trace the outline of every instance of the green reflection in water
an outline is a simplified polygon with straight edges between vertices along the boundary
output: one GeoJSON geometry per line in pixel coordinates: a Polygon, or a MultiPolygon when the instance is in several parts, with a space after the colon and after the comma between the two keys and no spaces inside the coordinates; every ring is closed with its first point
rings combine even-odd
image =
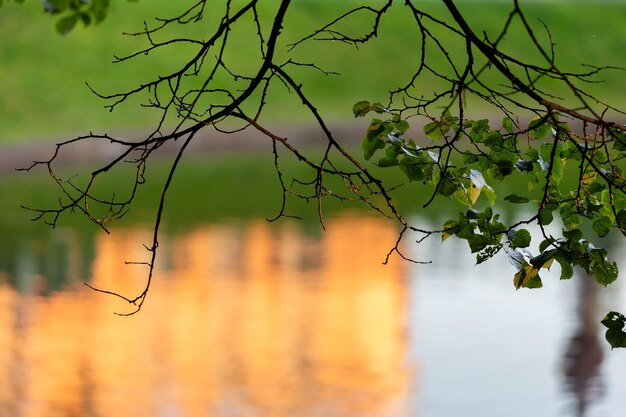
{"type": "MultiPolygon", "coordinates": [[[[89,266],[94,256],[93,241],[100,228],[90,222],[80,213],[61,216],[55,231],[41,221],[31,222],[32,213],[18,206],[22,204],[32,207],[54,207],[60,195],[58,188],[47,175],[28,173],[0,178],[0,194],[8,196],[0,215],[0,271],[8,271],[14,285],[26,291],[34,286],[16,271],[28,271],[26,275],[46,275],[50,289],[58,288],[70,281],[88,279],[89,266]],[[72,247],[79,248],[80,254],[74,253],[72,247]]],[[[214,155],[190,155],[179,168],[167,197],[162,231],[170,233],[191,230],[201,224],[241,223],[274,217],[280,210],[281,192],[270,148],[265,152],[245,152],[214,155]]],[[[372,166],[371,171],[382,177],[387,187],[394,187],[392,194],[397,206],[405,216],[417,216],[430,227],[436,228],[466,208],[453,200],[442,198],[427,208],[422,207],[430,198],[433,188],[414,183],[403,184],[396,170],[386,170],[372,166]]],[[[170,163],[165,159],[152,161],[147,168],[145,184],[141,186],[130,211],[119,221],[108,225],[114,234],[117,228],[150,228],[154,220],[162,185],[166,178],[170,163]]],[[[308,201],[290,195],[287,201],[287,214],[300,216],[303,232],[313,236],[321,234],[316,200],[308,201]]],[[[132,185],[132,165],[128,164],[119,171],[103,177],[95,189],[97,195],[110,195],[113,189],[120,200],[132,185]]],[[[331,196],[323,198],[323,212],[326,220],[347,212],[376,214],[362,202],[340,200],[331,196]]],[[[291,184],[293,178],[303,181],[312,181],[315,173],[290,155],[282,155],[281,168],[285,184],[291,184]]],[[[504,197],[518,187],[527,187],[521,175],[514,175],[513,184],[507,184],[508,189],[496,187],[497,194],[504,197]]],[[[332,177],[323,184],[334,193],[349,196],[343,184],[332,177]]],[[[512,218],[521,206],[504,202],[497,209],[506,218],[512,218]]],[[[70,174],[79,173],[74,180],[80,183],[89,177],[89,171],[73,168],[70,174]]],[[[334,161],[338,169],[348,169],[346,162],[334,161]]],[[[311,190],[295,184],[295,190],[310,194],[311,190]]]]}

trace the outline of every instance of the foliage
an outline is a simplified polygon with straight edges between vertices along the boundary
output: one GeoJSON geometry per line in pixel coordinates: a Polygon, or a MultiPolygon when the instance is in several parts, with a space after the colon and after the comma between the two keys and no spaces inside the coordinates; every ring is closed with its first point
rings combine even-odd
{"type": "MultiPolygon", "coordinates": [[[[609,261],[605,249],[595,247],[584,238],[580,228],[586,219],[598,237],[607,236],[614,227],[623,232],[626,225],[626,197],[623,193],[624,182],[619,162],[625,155],[621,143],[626,137],[622,131],[608,129],[614,151],[609,157],[605,152],[607,139],[590,141],[575,134],[555,115],[534,118],[524,129],[506,115],[499,129],[492,129],[488,120],[461,120],[446,109],[441,116],[424,125],[423,132],[433,143],[421,147],[403,136],[409,128],[408,122],[396,114],[385,120],[373,118],[361,145],[365,159],[370,160],[380,151],[383,155],[376,161],[379,167],[397,167],[407,180],[433,184],[435,190],[426,205],[441,197],[455,200],[468,208],[459,217],[443,223],[441,232],[442,240],[455,236],[468,242],[469,249],[476,255],[478,265],[504,250],[516,271],[514,284],[516,288],[538,288],[542,286],[540,270],[551,266],[555,260],[561,265],[561,280],[573,277],[573,266],[580,266],[600,284],[608,285],[617,279],[617,264],[609,261]],[[529,187],[524,194],[510,194],[502,198],[509,203],[533,205],[533,216],[506,226],[492,209],[498,199],[493,187],[487,184],[485,177],[501,182],[514,174],[525,176],[529,187]],[[533,223],[539,224],[543,238],[535,255],[529,249],[532,237],[526,226],[533,223]],[[554,221],[554,212],[558,212],[563,226],[562,237],[555,237],[544,229],[554,221]],[[562,183],[566,164],[576,166],[571,174],[579,179],[570,190],[562,183]],[[480,211],[476,209],[482,195],[487,201],[486,207],[480,211]],[[532,199],[532,191],[537,188],[544,190],[539,199],[532,199]],[[529,145],[522,148],[520,138],[529,145]],[[456,151],[458,158],[450,158],[456,151]]],[[[391,113],[380,104],[361,101],[355,104],[353,111],[356,117],[366,116],[369,112],[391,113]]]]}
{"type": "MultiPolygon", "coordinates": [[[[88,27],[91,23],[97,24],[103,21],[107,16],[110,4],[110,0],[43,0],[44,10],[48,13],[61,16],[56,23],[56,30],[61,34],[65,35],[73,30],[76,24],[80,22],[88,27]]],[[[136,0],[127,0],[130,1],[138,1],[136,0]]]]}
{"type": "MultiPolygon", "coordinates": [[[[65,35],[72,31],[79,22],[88,27],[92,23],[97,24],[103,21],[107,16],[110,5],[110,0],[42,0],[43,8],[45,12],[59,17],[56,22],[55,27],[58,33],[65,35]]],[[[18,3],[24,3],[25,0],[12,0],[18,3]]],[[[0,6],[2,6],[5,0],[0,0],[0,6]]],[[[135,2],[139,0],[126,0],[130,2],[135,2]]]]}
{"type": "Polygon", "coordinates": [[[626,317],[620,313],[615,312],[611,311],[602,319],[601,323],[607,328],[606,334],[606,338],[612,348],[626,348],[626,332],[624,331],[624,327],[626,324],[626,317]]]}
{"type": "MultiPolygon", "coordinates": [[[[335,18],[294,43],[281,37],[291,9],[299,7],[288,0],[277,1],[270,12],[259,8],[260,1],[226,2],[218,19],[205,13],[206,1],[200,0],[175,17],[161,18],[134,36],[142,38],[148,45],[116,61],[134,60],[174,47],[183,52],[177,69],[150,79],[129,90],[111,94],[97,93],[112,111],[133,97],[143,97],[145,106],[161,114],[153,132],[138,142],[93,132],[58,144],[56,153],[47,161],[36,161],[29,169],[45,165],[63,195],[57,207],[32,209],[53,226],[64,213],[79,211],[103,229],[126,213],[145,177],[143,173],[153,153],[165,143],[178,143],[178,149],[164,183],[156,215],[146,288],[137,297],[129,297],[107,290],[95,289],[122,298],[140,310],[149,290],[158,244],[158,234],[167,194],[179,164],[191,142],[199,140],[202,129],[212,128],[225,134],[250,129],[271,140],[273,159],[283,199],[275,219],[290,216],[288,201],[293,196],[316,202],[319,221],[323,226],[323,201],[328,198],[359,201],[400,224],[397,244],[388,252],[407,259],[400,249],[408,231],[419,234],[418,242],[433,235],[464,239],[480,264],[499,254],[506,255],[515,269],[513,280],[515,288],[541,288],[541,270],[559,263],[563,280],[571,278],[577,265],[603,286],[612,283],[618,277],[617,265],[609,259],[607,250],[590,242],[614,232],[626,234],[626,182],[622,166],[626,151],[626,128],[612,119],[624,113],[592,96],[585,87],[607,68],[589,65],[579,72],[560,69],[549,28],[531,24],[516,0],[499,34],[478,36],[453,0],[441,0],[448,14],[445,20],[424,10],[416,0],[397,4],[390,0],[341,6],[335,18]],[[341,145],[297,76],[303,68],[329,76],[333,72],[309,61],[298,61],[293,52],[308,45],[332,42],[360,48],[375,39],[391,7],[403,8],[417,37],[412,53],[419,57],[409,77],[382,101],[359,100],[352,108],[355,118],[373,115],[362,139],[363,162],[341,145]],[[326,141],[322,157],[314,158],[263,123],[264,110],[274,90],[287,89],[308,112],[326,141]],[[456,202],[464,209],[436,230],[422,229],[408,221],[395,203],[394,186],[383,180],[379,171],[395,170],[406,186],[420,185],[423,207],[456,202]],[[57,175],[53,165],[57,156],[65,148],[81,141],[105,141],[117,145],[121,151],[108,163],[93,171],[86,182],[57,175]],[[135,168],[127,195],[102,194],[97,186],[110,170],[118,169],[127,160],[135,168]],[[230,43],[230,33],[243,30],[256,44],[257,67],[251,70],[238,65],[237,45],[230,43]],[[537,59],[528,60],[509,54],[504,46],[507,36],[514,31],[525,33],[537,59]],[[281,164],[282,149],[293,154],[311,170],[309,176],[289,179],[281,164]],[[195,24],[211,17],[211,33],[202,38],[181,36],[171,28],[195,24]],[[499,197],[497,184],[522,177],[528,187],[499,197]],[[508,220],[499,211],[508,204],[523,205],[525,216],[508,220]],[[469,116],[478,103],[490,106],[490,119],[469,116]],[[343,187],[330,186],[329,178],[339,178],[343,187]],[[226,86],[215,82],[220,76],[230,79],[226,86]],[[452,41],[444,44],[439,40],[443,32],[452,41]]],[[[624,317],[611,313],[608,323],[613,335],[624,317]]],[[[82,6],[76,2],[62,2],[71,14],[81,13],[82,6]]],[[[611,335],[610,344],[621,347],[623,339],[611,335]]],[[[64,33],[74,25],[61,24],[64,33]]]]}

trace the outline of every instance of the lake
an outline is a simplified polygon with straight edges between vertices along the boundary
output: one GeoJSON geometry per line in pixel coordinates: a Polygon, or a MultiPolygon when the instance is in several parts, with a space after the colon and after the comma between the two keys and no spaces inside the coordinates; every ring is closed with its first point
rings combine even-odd
{"type": "MultiPolygon", "coordinates": [[[[324,231],[315,221],[315,208],[300,222],[288,219],[271,224],[263,220],[280,210],[280,192],[270,148],[262,157],[253,152],[237,160],[221,155],[223,143],[237,143],[230,152],[240,154],[240,142],[229,135],[213,151],[217,158],[179,167],[167,204],[154,280],[142,311],[128,318],[114,314],[133,311],[123,300],[88,289],[84,284],[134,297],[146,285],[146,266],[126,264],[149,259],[143,245],[151,242],[150,222],[166,172],[163,168],[140,190],[136,207],[109,235],[79,219],[63,220],[55,231],[28,222],[28,215],[13,206],[47,207],[60,196],[35,181],[4,177],[17,159],[15,150],[0,153],[0,417],[611,417],[622,417],[626,408],[626,350],[609,350],[600,321],[608,310],[626,311],[626,292],[621,280],[605,289],[579,273],[571,280],[559,283],[558,266],[543,274],[545,288],[516,291],[512,284],[514,271],[503,256],[478,267],[464,242],[434,238],[417,245],[409,236],[401,249],[410,257],[433,263],[415,264],[393,257],[388,265],[381,264],[399,235],[395,224],[346,202],[328,201],[324,231]]],[[[24,6],[9,12],[8,4],[0,17],[8,40],[0,52],[4,64],[0,135],[4,142],[57,132],[142,129],[150,123],[143,108],[126,107],[113,118],[103,117],[100,99],[91,105],[83,82],[88,78],[107,93],[123,89],[134,79],[144,80],[147,70],[170,69],[169,61],[141,61],[116,73],[108,65],[112,55],[124,55],[130,45],[110,35],[137,27],[129,10],[112,8],[108,28],[68,37],[49,36],[54,22],[38,10],[32,16],[24,6]]],[[[356,100],[384,100],[388,90],[410,82],[417,61],[403,10],[397,20],[384,19],[380,36],[353,56],[344,48],[299,47],[296,62],[314,61],[324,69],[345,74],[348,78],[328,77],[303,65],[297,78],[324,113],[344,121],[356,100]]],[[[624,67],[622,48],[625,6],[616,2],[582,2],[565,6],[525,2],[542,42],[554,39],[560,68],[577,72],[580,63],[624,67]],[[552,30],[548,38],[537,17],[552,30]]],[[[293,122],[298,130],[305,117],[284,88],[274,91],[264,110],[275,123],[293,122]]],[[[509,14],[510,5],[467,3],[473,26],[494,33],[509,14]]],[[[329,19],[315,10],[336,12],[337,4],[307,3],[295,14],[293,40],[329,19]]],[[[622,72],[609,71],[587,90],[616,105],[624,101],[622,72]]],[[[25,161],[45,159],[52,154],[38,142],[22,152],[25,161]]],[[[311,179],[311,172],[293,172],[298,164],[281,155],[281,165],[291,178],[311,179]]],[[[102,182],[121,194],[129,190],[119,183],[132,172],[127,169],[102,182]]],[[[420,212],[417,222],[437,228],[447,219],[420,212]]],[[[69,156],[73,163],[91,164],[91,155],[80,150],[69,156]]],[[[237,64],[254,74],[256,66],[245,67],[245,49],[237,50],[237,64]]],[[[138,2],[160,11],[176,2],[138,2]]],[[[615,258],[626,252],[624,244],[610,242],[615,258]]],[[[243,46],[252,46],[237,29],[232,34],[243,46]]],[[[428,90],[435,89],[439,80],[426,78],[428,90]]],[[[532,50],[508,46],[522,57],[532,50]]],[[[442,54],[430,66],[446,65],[442,54]]],[[[94,149],[100,158],[112,148],[94,149]]],[[[359,126],[357,141],[367,126],[359,126]]]]}
{"type": "MultiPolygon", "coordinates": [[[[0,416],[27,417],[72,416],[196,417],[217,416],[335,416],[339,417],[384,416],[495,416],[621,416],[626,405],[626,350],[609,350],[599,320],[611,309],[625,309],[626,301],[622,282],[603,289],[579,274],[569,281],[558,282],[558,267],[544,278],[544,289],[515,291],[512,283],[513,269],[502,256],[477,267],[464,242],[449,239],[443,244],[436,238],[415,246],[407,239],[404,250],[418,260],[432,260],[432,264],[413,264],[394,257],[387,266],[381,264],[399,232],[391,222],[357,211],[332,212],[325,228],[293,220],[269,224],[261,218],[199,222],[163,233],[153,286],[141,313],[127,318],[113,314],[129,311],[128,305],[113,297],[91,291],[83,283],[133,296],[145,285],[145,267],[124,262],[147,260],[142,244],[150,242],[150,228],[138,222],[115,229],[110,236],[100,231],[85,235],[75,228],[63,227],[51,233],[22,237],[7,244],[0,271],[0,416]]],[[[612,253],[624,253],[624,246],[614,248],[612,253]]]]}

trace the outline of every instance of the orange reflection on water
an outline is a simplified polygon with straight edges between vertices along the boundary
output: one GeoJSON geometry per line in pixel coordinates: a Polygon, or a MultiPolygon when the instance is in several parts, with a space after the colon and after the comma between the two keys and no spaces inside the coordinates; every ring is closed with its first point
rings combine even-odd
{"type": "MultiPolygon", "coordinates": [[[[398,232],[383,220],[348,217],[327,222],[327,230],[318,236],[307,236],[293,223],[277,228],[261,222],[242,227],[211,226],[163,239],[155,280],[144,309],[137,315],[125,319],[111,314],[128,308],[120,300],[76,287],[47,297],[21,296],[5,284],[0,287],[0,306],[4,319],[0,324],[0,405],[14,416],[155,416],[159,415],[204,416],[401,415],[408,399],[411,377],[406,364],[406,342],[405,337],[406,291],[401,262],[381,265],[384,255],[394,243],[398,232]]],[[[140,245],[150,240],[149,231],[118,231],[109,236],[98,236],[90,283],[98,287],[132,293],[144,284],[145,268],[123,264],[127,260],[145,260],[147,255],[140,245]]]]}

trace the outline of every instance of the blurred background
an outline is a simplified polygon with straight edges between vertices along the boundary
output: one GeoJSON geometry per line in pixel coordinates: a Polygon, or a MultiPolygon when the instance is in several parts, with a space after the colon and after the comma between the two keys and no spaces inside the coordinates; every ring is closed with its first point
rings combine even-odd
{"type": "MultiPolygon", "coordinates": [[[[112,1],[109,17],[97,27],[77,28],[66,36],[59,35],[38,1],[0,6],[0,304],[0,416],[38,417],[75,416],[339,416],[621,416],[626,406],[626,351],[610,351],[599,322],[605,312],[625,309],[626,297],[621,280],[604,289],[579,273],[570,281],[559,282],[558,266],[544,276],[544,289],[515,291],[512,282],[514,270],[502,256],[477,267],[464,242],[434,238],[415,246],[410,235],[402,247],[406,254],[431,264],[412,264],[392,255],[389,265],[381,265],[400,232],[393,223],[354,203],[328,201],[323,230],[318,221],[315,204],[290,198],[288,211],[304,218],[266,222],[279,212],[281,192],[268,140],[250,134],[235,140],[218,135],[203,136],[184,160],[168,195],[153,286],[141,313],[128,318],[114,315],[129,309],[122,301],[87,289],[83,283],[132,295],[145,286],[146,268],[126,261],[146,261],[158,197],[172,160],[166,153],[152,161],[132,211],[106,233],[77,214],[62,218],[54,230],[40,222],[31,222],[32,213],[19,206],[42,207],[53,205],[60,195],[44,169],[25,173],[14,170],[50,156],[56,143],[91,131],[137,138],[153,129],[159,115],[131,101],[110,113],[84,82],[104,93],[116,92],[176,66],[176,53],[156,54],[145,61],[112,64],[113,58],[138,50],[146,41],[121,33],[140,31],[145,20],[174,13],[181,4],[164,0],[112,1]]],[[[383,21],[379,38],[357,51],[345,45],[304,46],[296,53],[341,76],[303,70],[296,75],[343,142],[358,154],[358,142],[368,122],[352,118],[351,107],[358,100],[385,101],[388,91],[406,83],[417,60],[414,34],[399,6],[383,21]]],[[[562,69],[580,70],[580,63],[625,67],[626,2],[558,2],[523,3],[528,16],[549,26],[562,69]]],[[[300,143],[307,155],[317,156],[322,149],[310,119],[288,91],[272,91],[264,121],[300,143]]],[[[285,29],[285,43],[296,41],[355,2],[296,1],[285,29]]],[[[417,188],[404,187],[397,192],[403,209],[421,226],[437,228],[460,210],[454,206],[422,210],[417,188]]],[[[505,2],[458,1],[476,29],[495,34],[511,8],[505,2]]],[[[88,173],[114,155],[105,144],[74,149],[63,162],[62,173],[88,173]]],[[[626,108],[624,71],[602,73],[603,82],[589,85],[590,91],[617,107],[626,108]]],[[[245,34],[233,33],[242,68],[254,68],[245,34]]],[[[289,178],[311,176],[300,163],[284,155],[283,170],[289,178]]],[[[123,191],[128,187],[128,172],[121,170],[107,177],[103,186],[123,191]]],[[[523,37],[512,31],[507,49],[533,59],[523,37]]],[[[602,241],[625,271],[621,239],[602,241]]],[[[446,13],[434,0],[424,6],[438,17],[446,13]]],[[[433,89],[438,86],[427,83],[416,88],[433,89]]]]}

